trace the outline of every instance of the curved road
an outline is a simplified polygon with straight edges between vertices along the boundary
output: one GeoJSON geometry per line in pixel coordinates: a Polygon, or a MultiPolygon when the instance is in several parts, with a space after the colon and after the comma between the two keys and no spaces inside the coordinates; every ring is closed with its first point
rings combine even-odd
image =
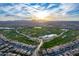
{"type": "Polygon", "coordinates": [[[31,37],[22,33],[20,33],[20,32],[16,30],[16,34],[17,33],[26,37],[30,39],[31,39],[31,37]]]}
{"type": "Polygon", "coordinates": [[[32,55],[34,56],[38,56],[39,53],[38,52],[43,44],[43,40],[42,39],[38,39],[40,43],[33,53],[32,55]]]}

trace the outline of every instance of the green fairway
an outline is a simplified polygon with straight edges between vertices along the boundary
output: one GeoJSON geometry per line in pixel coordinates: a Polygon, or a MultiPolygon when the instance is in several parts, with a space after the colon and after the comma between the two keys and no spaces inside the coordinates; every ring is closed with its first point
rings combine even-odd
{"type": "Polygon", "coordinates": [[[42,47],[43,48],[49,48],[55,46],[64,44],[72,41],[76,39],[76,38],[79,34],[79,31],[71,30],[70,30],[66,32],[61,36],[56,38],[48,42],[45,42],[42,47]],[[64,38],[62,37],[65,36],[64,38]]]}
{"type": "Polygon", "coordinates": [[[17,34],[15,30],[4,30],[0,31],[4,36],[11,40],[13,40],[24,43],[29,44],[36,44],[36,42],[31,40],[30,39],[19,34],[17,34]]]}

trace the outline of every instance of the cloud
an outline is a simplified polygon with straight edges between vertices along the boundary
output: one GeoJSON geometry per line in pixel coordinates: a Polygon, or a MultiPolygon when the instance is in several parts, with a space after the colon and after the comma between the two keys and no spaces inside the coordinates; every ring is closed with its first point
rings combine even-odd
{"type": "Polygon", "coordinates": [[[76,14],[79,15],[79,11],[78,13],[79,9],[78,8],[79,4],[69,3],[26,3],[28,4],[23,3],[19,3],[17,4],[0,4],[0,17],[5,16],[15,16],[19,17],[17,16],[22,17],[27,18],[27,17],[32,15],[34,13],[41,11],[46,11],[50,13],[51,13],[52,17],[53,16],[59,17],[58,16],[62,17],[67,16],[68,18],[76,15],[76,14]]]}

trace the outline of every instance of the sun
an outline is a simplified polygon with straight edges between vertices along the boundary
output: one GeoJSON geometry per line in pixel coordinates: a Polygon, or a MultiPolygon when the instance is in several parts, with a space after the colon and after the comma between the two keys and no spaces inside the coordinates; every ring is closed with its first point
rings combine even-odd
{"type": "Polygon", "coordinates": [[[35,21],[44,22],[51,21],[52,20],[52,16],[49,12],[45,11],[41,11],[34,13],[32,16],[32,20],[35,21]]]}

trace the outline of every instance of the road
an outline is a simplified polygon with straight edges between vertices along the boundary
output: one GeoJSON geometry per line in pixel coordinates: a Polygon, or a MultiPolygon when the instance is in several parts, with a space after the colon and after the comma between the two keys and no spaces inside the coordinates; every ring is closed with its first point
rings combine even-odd
{"type": "Polygon", "coordinates": [[[40,43],[33,53],[32,56],[38,56],[40,54],[38,52],[43,44],[43,40],[42,39],[38,39],[40,43]]]}
{"type": "Polygon", "coordinates": [[[17,33],[30,39],[31,40],[37,40],[38,38],[31,37],[23,33],[20,33],[17,29],[16,32],[17,33]]]}
{"type": "Polygon", "coordinates": [[[20,32],[16,30],[16,34],[17,33],[26,37],[30,39],[31,39],[31,37],[22,33],[20,33],[20,32]]]}

